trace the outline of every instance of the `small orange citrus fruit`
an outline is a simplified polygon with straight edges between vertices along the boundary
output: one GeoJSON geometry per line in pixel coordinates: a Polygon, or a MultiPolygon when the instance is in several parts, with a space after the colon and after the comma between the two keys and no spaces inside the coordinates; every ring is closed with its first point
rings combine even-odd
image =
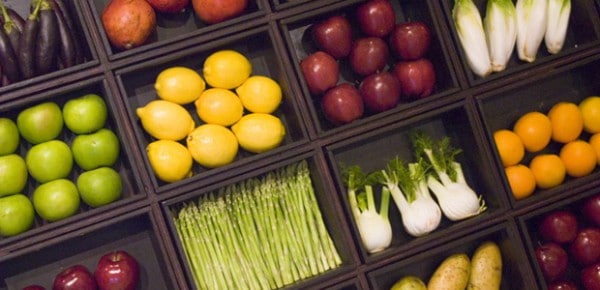
{"type": "Polygon", "coordinates": [[[600,132],[600,96],[589,96],[581,101],[579,104],[579,108],[582,114],[583,118],[583,125],[585,131],[592,134],[600,132]]]}
{"type": "Polygon", "coordinates": [[[534,175],[530,168],[522,164],[518,164],[506,167],[505,168],[505,173],[512,192],[513,197],[517,200],[523,199],[532,195],[535,190],[536,186],[536,180],[534,175]]]}
{"type": "Polygon", "coordinates": [[[580,177],[588,175],[595,169],[597,162],[597,158],[595,150],[588,142],[581,140],[574,140],[562,146],[559,155],[565,167],[567,174],[573,177],[580,177]]]}
{"type": "Polygon", "coordinates": [[[554,187],[559,185],[563,183],[566,175],[566,170],[564,165],[562,161],[558,155],[554,154],[541,154],[536,156],[530,161],[529,167],[534,175],[536,180],[536,184],[539,188],[546,189],[554,187]]]}
{"type": "Polygon", "coordinates": [[[600,165],[600,133],[596,133],[591,136],[589,140],[590,145],[593,147],[596,154],[597,160],[598,165],[600,165]]]}
{"type": "Polygon", "coordinates": [[[517,133],[523,144],[526,151],[533,152],[537,152],[545,148],[550,142],[552,134],[552,126],[549,118],[544,113],[532,111],[534,112],[529,112],[521,116],[516,122],[513,128],[513,132],[517,133]]]}
{"type": "Polygon", "coordinates": [[[581,112],[576,104],[571,102],[559,102],[553,106],[548,113],[548,118],[550,119],[552,126],[552,140],[562,143],[567,143],[576,139],[577,139],[583,130],[583,117],[581,112]]]}
{"type": "Polygon", "coordinates": [[[502,129],[495,132],[493,136],[499,154],[503,165],[505,167],[517,164],[523,159],[525,153],[523,144],[519,136],[512,131],[507,129],[502,129]]]}

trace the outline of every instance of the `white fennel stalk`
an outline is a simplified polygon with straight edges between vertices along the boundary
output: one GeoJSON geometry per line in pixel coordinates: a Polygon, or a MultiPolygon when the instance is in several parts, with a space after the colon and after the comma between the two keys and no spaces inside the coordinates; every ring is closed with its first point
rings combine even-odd
{"type": "Polygon", "coordinates": [[[563,47],[567,32],[571,10],[571,0],[548,0],[547,15],[547,27],[544,39],[546,47],[549,53],[555,54],[561,51],[563,47]]]}
{"type": "Polygon", "coordinates": [[[491,60],[492,70],[495,72],[503,71],[511,57],[515,47],[517,35],[517,25],[516,10],[512,0],[489,0],[487,4],[486,15],[484,19],[484,28],[491,60]]]}
{"type": "Polygon", "coordinates": [[[454,6],[452,12],[452,16],[458,35],[461,45],[466,56],[468,65],[475,74],[481,77],[484,77],[492,73],[492,67],[481,16],[479,11],[475,4],[470,0],[455,0],[454,6]]]}
{"type": "Polygon", "coordinates": [[[526,62],[531,62],[535,61],[540,45],[544,38],[547,26],[547,10],[548,0],[518,0],[516,4],[517,24],[517,50],[519,59],[526,62]]]}

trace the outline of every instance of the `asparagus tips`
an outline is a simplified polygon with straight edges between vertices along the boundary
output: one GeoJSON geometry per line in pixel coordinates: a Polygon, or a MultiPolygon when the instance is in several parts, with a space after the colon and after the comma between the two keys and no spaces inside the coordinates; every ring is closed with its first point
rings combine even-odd
{"type": "Polygon", "coordinates": [[[571,0],[549,0],[547,10],[547,27],[544,38],[546,47],[549,53],[554,54],[558,53],[562,48],[565,40],[571,11],[571,0]]]}
{"type": "MultiPolygon", "coordinates": [[[[545,34],[547,25],[547,4],[548,0],[518,0],[516,4],[517,26],[517,50],[519,58],[523,61],[530,62],[535,61],[537,53],[545,34]]],[[[556,21],[556,19],[552,19],[552,21],[556,21]]]]}
{"type": "Polygon", "coordinates": [[[489,0],[487,5],[486,16],[484,20],[484,27],[491,60],[492,69],[495,73],[504,70],[514,50],[517,36],[516,10],[512,0],[489,0]]]}
{"type": "Polygon", "coordinates": [[[475,74],[481,77],[489,75],[492,71],[492,67],[484,29],[480,13],[475,4],[470,0],[456,0],[452,12],[453,20],[457,30],[460,42],[467,58],[467,63],[475,74]]]}

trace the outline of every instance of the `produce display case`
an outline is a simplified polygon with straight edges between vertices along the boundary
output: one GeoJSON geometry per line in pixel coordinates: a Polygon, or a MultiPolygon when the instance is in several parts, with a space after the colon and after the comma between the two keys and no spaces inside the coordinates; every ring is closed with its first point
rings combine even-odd
{"type": "MultiPolygon", "coordinates": [[[[111,46],[102,25],[101,14],[109,0],[66,1],[73,13],[80,42],[84,47],[85,61],[75,66],[0,87],[0,116],[15,120],[21,110],[48,100],[62,105],[70,99],[91,93],[100,95],[107,104],[109,115],[106,127],[115,131],[120,141],[119,161],[114,166],[123,180],[123,196],[109,205],[93,208],[82,205],[77,214],[62,221],[48,223],[37,216],[32,229],[12,237],[0,237],[0,290],[19,289],[26,284],[38,283],[50,288],[54,274],[67,267],[81,262],[92,269],[102,253],[119,249],[126,250],[137,258],[141,267],[140,289],[197,289],[174,218],[178,209],[233,184],[260,177],[296,162],[306,162],[323,221],[342,260],[338,267],[281,287],[287,289],[388,289],[403,276],[414,275],[427,281],[441,261],[451,253],[472,253],[484,240],[497,242],[504,262],[500,289],[547,289],[533,252],[538,239],[536,224],[540,216],[556,208],[575,208],[587,197],[597,193],[599,168],[583,178],[568,178],[562,185],[536,192],[524,200],[516,200],[511,193],[493,137],[495,130],[512,127],[518,116],[533,110],[546,111],[558,101],[579,102],[589,96],[600,95],[598,62],[600,58],[600,4],[593,0],[574,1],[564,49],[556,55],[549,55],[542,44],[535,62],[528,64],[517,60],[515,50],[506,70],[483,78],[476,77],[467,65],[451,15],[453,1],[435,1],[391,0],[397,23],[414,20],[426,23],[431,30],[431,46],[426,56],[435,66],[435,89],[429,97],[404,103],[384,112],[369,114],[349,124],[334,126],[323,116],[318,99],[309,93],[299,62],[316,48],[309,35],[311,25],[330,16],[344,14],[356,25],[355,8],[367,1],[357,0],[308,1],[252,0],[242,15],[217,24],[209,25],[199,20],[190,5],[178,15],[157,14],[157,29],[147,44],[128,50],[118,50],[111,46]],[[278,82],[283,91],[283,101],[274,114],[282,120],[286,130],[285,138],[278,148],[259,154],[240,151],[233,163],[211,170],[194,163],[191,177],[172,183],[161,181],[155,176],[145,148],[153,139],[144,131],[135,112],[137,108],[157,98],[154,83],[159,72],[171,66],[185,66],[201,73],[204,60],[212,53],[224,49],[238,50],[250,60],[254,74],[268,75],[278,82]],[[370,255],[361,243],[357,224],[352,215],[343,178],[343,166],[358,165],[365,171],[381,170],[395,155],[409,162],[414,160],[409,135],[418,129],[435,139],[449,137],[452,145],[462,150],[456,158],[461,165],[468,183],[485,201],[487,209],[478,215],[459,221],[451,221],[444,217],[436,230],[418,238],[410,236],[403,227],[399,211],[391,200],[389,211],[393,234],[391,247],[370,255]]],[[[340,68],[340,81],[356,84],[359,80],[342,60],[340,68]]],[[[5,1],[6,5],[24,14],[30,8],[24,1],[5,1]]],[[[31,198],[36,182],[30,179],[24,193],[31,198]]],[[[75,136],[65,129],[59,137],[70,143],[75,136]]],[[[25,154],[30,146],[22,139],[17,153],[25,154]]],[[[199,124],[193,104],[187,104],[186,108],[199,124]]],[[[483,15],[486,1],[475,0],[483,15]]],[[[559,149],[555,143],[544,150],[555,152],[559,149]]],[[[81,172],[76,168],[69,177],[76,178],[81,172]]],[[[390,69],[395,60],[390,60],[385,68],[390,69]]],[[[361,35],[357,28],[353,28],[354,36],[361,35]]]]}

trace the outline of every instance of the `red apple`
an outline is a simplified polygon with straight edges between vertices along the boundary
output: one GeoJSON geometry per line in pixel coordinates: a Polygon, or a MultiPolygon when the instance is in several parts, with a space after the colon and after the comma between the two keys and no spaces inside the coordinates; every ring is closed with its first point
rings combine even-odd
{"type": "Polygon", "coordinates": [[[592,228],[585,228],[579,231],[574,239],[570,245],[569,250],[570,255],[574,260],[582,265],[590,265],[595,263],[600,262],[600,229],[594,227],[592,228]]]}
{"type": "Polygon", "coordinates": [[[383,37],[389,34],[393,30],[396,23],[395,14],[393,7],[389,0],[369,0],[358,7],[356,11],[358,23],[361,30],[368,36],[383,37]]]}
{"type": "Polygon", "coordinates": [[[156,11],[164,13],[168,13],[172,14],[182,12],[189,3],[189,0],[146,0],[156,11]]]}
{"type": "Polygon", "coordinates": [[[365,107],[370,111],[376,113],[385,111],[394,108],[399,103],[401,95],[401,87],[399,82],[395,77],[395,76],[388,72],[381,72],[370,75],[363,79],[359,86],[359,90],[365,104],[365,107]]]}
{"type": "Polygon", "coordinates": [[[390,45],[393,52],[402,60],[415,60],[421,58],[425,55],[429,48],[431,40],[430,29],[424,22],[404,22],[396,25],[389,38],[390,45]]]}
{"type": "Polygon", "coordinates": [[[383,39],[376,37],[368,37],[357,39],[353,44],[349,56],[349,60],[352,70],[359,75],[364,76],[375,73],[384,69],[388,59],[389,51],[387,44],[383,39]]]}
{"type": "Polygon", "coordinates": [[[593,265],[585,267],[581,272],[580,275],[580,279],[581,283],[584,287],[585,290],[600,290],[600,263],[599,265],[598,263],[593,265]]]}
{"type": "Polygon", "coordinates": [[[399,62],[394,66],[393,73],[400,82],[403,95],[409,98],[418,98],[416,99],[425,98],[433,93],[436,80],[435,71],[432,63],[428,59],[423,58],[413,61],[403,61],[399,62]]]}
{"type": "Polygon", "coordinates": [[[561,281],[556,281],[549,284],[548,286],[548,290],[578,290],[577,286],[571,281],[563,280],[559,280],[561,281]]]}
{"type": "Polygon", "coordinates": [[[208,24],[213,24],[225,21],[241,15],[248,5],[248,0],[192,0],[192,5],[196,15],[204,22],[208,24]]]}
{"type": "Polygon", "coordinates": [[[53,284],[53,290],[94,290],[98,288],[95,282],[94,278],[88,269],[82,265],[78,264],[73,266],[72,266],[65,269],[55,276],[53,284]]]}
{"type": "Polygon", "coordinates": [[[561,246],[553,242],[549,242],[539,246],[535,249],[535,253],[537,262],[546,281],[550,282],[555,281],[563,277],[567,269],[568,263],[568,256],[565,250],[561,246]]]}
{"type": "Polygon", "coordinates": [[[321,106],[326,119],[335,125],[340,125],[352,122],[353,121],[362,117],[364,109],[363,101],[357,88],[349,83],[342,83],[327,91],[321,100],[321,106]]]}
{"type": "Polygon", "coordinates": [[[334,58],[339,59],[349,55],[352,44],[352,34],[351,25],[347,18],[340,15],[335,15],[313,25],[311,30],[312,34],[312,38],[318,48],[334,57],[334,58]]]}
{"type": "Polygon", "coordinates": [[[577,217],[572,212],[565,210],[555,210],[543,217],[538,228],[538,231],[543,239],[547,241],[552,241],[561,244],[567,243],[573,241],[577,235],[578,229],[578,224],[577,217]]]}
{"type": "Polygon", "coordinates": [[[316,95],[321,95],[330,88],[334,87],[337,83],[339,79],[339,66],[336,60],[330,55],[322,51],[318,51],[311,54],[301,60],[300,64],[303,75],[304,78],[311,94],[316,95]]]}
{"type": "Polygon", "coordinates": [[[104,254],[99,260],[94,275],[97,284],[100,290],[135,290],[139,281],[139,266],[137,260],[125,251],[120,250],[104,254]]]}
{"type": "Polygon", "coordinates": [[[38,285],[29,285],[21,289],[24,290],[46,290],[46,288],[42,286],[38,285]]]}
{"type": "Polygon", "coordinates": [[[593,196],[588,198],[587,198],[584,202],[582,209],[584,216],[597,227],[600,227],[600,194],[597,194],[593,196]]]}

